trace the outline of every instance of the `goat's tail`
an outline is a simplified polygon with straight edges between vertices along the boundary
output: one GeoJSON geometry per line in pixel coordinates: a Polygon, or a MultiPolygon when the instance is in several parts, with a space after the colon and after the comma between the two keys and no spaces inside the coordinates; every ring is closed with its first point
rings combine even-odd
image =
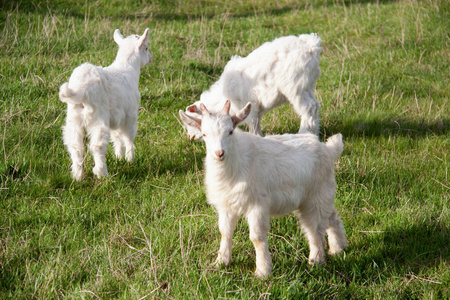
{"type": "Polygon", "coordinates": [[[62,102],[69,103],[78,104],[82,102],[83,101],[83,97],[82,93],[73,90],[69,88],[69,86],[68,82],[65,82],[60,88],[59,93],[59,97],[62,102]]]}
{"type": "Polygon", "coordinates": [[[343,151],[343,147],[342,134],[339,133],[332,136],[327,140],[326,145],[335,160],[338,158],[339,158],[343,151]]]}
{"type": "Polygon", "coordinates": [[[312,53],[320,54],[322,51],[321,43],[321,39],[316,33],[313,33],[309,34],[301,34],[299,37],[299,38],[302,42],[306,44],[309,49],[309,52],[312,53]]]}

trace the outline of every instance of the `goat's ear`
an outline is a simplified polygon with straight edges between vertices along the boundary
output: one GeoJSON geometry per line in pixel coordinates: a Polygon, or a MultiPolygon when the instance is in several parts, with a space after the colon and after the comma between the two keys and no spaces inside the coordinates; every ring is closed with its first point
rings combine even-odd
{"type": "Polygon", "coordinates": [[[235,127],[241,122],[246,119],[249,114],[251,110],[251,105],[250,101],[247,105],[234,116],[232,116],[232,119],[234,127],[235,127]]]}
{"type": "Polygon", "coordinates": [[[114,40],[118,45],[122,45],[121,44],[124,38],[122,34],[121,34],[119,29],[116,29],[114,32],[114,40]]]}
{"type": "Polygon", "coordinates": [[[193,105],[187,107],[186,110],[187,111],[191,112],[192,113],[196,113],[201,114],[201,112],[198,108],[197,105],[193,104],[193,105]]]}
{"type": "Polygon", "coordinates": [[[211,114],[210,113],[207,109],[205,105],[202,103],[201,102],[200,107],[201,111],[203,116],[207,116],[211,114]]]}
{"type": "Polygon", "coordinates": [[[222,112],[223,113],[225,114],[229,114],[230,109],[231,105],[230,101],[228,100],[227,100],[224,105],[222,112]]]}
{"type": "Polygon", "coordinates": [[[184,111],[180,110],[179,109],[179,114],[182,121],[186,126],[195,128],[196,129],[200,131],[201,131],[201,119],[199,119],[192,117],[188,116],[184,111]]]}
{"type": "Polygon", "coordinates": [[[139,38],[138,42],[138,46],[139,48],[146,43],[147,43],[149,34],[149,28],[145,28],[147,29],[145,30],[143,35],[139,38]]]}

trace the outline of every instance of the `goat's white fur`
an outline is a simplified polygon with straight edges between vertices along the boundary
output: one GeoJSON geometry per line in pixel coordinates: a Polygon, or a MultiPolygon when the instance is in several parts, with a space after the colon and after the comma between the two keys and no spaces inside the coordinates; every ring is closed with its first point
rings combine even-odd
{"type": "Polygon", "coordinates": [[[59,96],[61,101],[67,103],[67,112],[66,123],[63,127],[63,139],[72,160],[71,172],[74,179],[81,180],[83,176],[84,144],[85,129],[90,139],[89,148],[93,155],[95,164],[92,172],[99,178],[108,174],[105,159],[105,155],[110,135],[114,144],[116,156],[120,159],[125,155],[126,161],[132,161],[134,157],[134,140],[137,129],[136,125],[140,98],[138,87],[141,68],[150,63],[151,57],[147,47],[149,30],[148,27],[142,36],[130,35],[125,39],[117,28],[114,33],[114,39],[119,48],[115,61],[108,67],[95,66],[86,62],[75,69],[69,80],[60,87],[59,96]]]}
{"type": "Polygon", "coordinates": [[[330,137],[326,143],[321,143],[316,135],[310,133],[277,135],[262,137],[235,129],[237,124],[246,118],[250,110],[250,103],[234,116],[229,116],[230,104],[227,100],[222,113],[211,113],[201,103],[202,119],[193,118],[180,109],[179,114],[185,125],[201,131],[206,145],[207,154],[204,161],[206,170],[205,181],[208,202],[216,208],[219,218],[218,223],[221,235],[221,242],[217,262],[226,265],[230,265],[232,236],[239,216],[244,215],[247,219],[250,231],[250,238],[256,250],[256,276],[261,277],[268,276],[273,268],[268,246],[268,236],[271,216],[283,216],[293,211],[297,216],[310,245],[309,264],[322,263],[325,258],[324,242],[327,233],[330,254],[340,253],[347,244],[343,224],[335,209],[334,200],[336,187],[334,171],[335,161],[343,151],[342,135],[338,134],[330,137]]]}
{"type": "MultiPolygon", "coordinates": [[[[248,124],[251,132],[262,136],[261,119],[265,113],[277,106],[287,102],[291,103],[297,114],[301,115],[301,124],[299,132],[307,132],[318,133],[320,124],[319,115],[320,104],[314,96],[315,85],[320,74],[319,55],[322,50],[320,46],[321,40],[316,34],[303,34],[299,36],[288,36],[278,38],[271,42],[267,42],[252,52],[246,57],[233,56],[226,66],[219,80],[206,91],[201,94],[200,100],[186,108],[186,114],[196,118],[201,119],[200,103],[206,105],[211,112],[219,112],[227,100],[231,100],[231,113],[236,112],[243,108],[250,101],[252,109],[248,118],[244,122],[248,124]]],[[[189,137],[195,139],[201,139],[201,133],[193,127],[187,127],[189,137]]]]}

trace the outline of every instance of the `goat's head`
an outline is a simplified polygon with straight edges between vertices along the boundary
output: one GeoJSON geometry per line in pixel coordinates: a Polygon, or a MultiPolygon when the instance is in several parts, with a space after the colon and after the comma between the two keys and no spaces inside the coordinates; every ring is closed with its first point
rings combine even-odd
{"type": "Polygon", "coordinates": [[[229,112],[230,110],[230,101],[227,100],[221,112],[216,114],[209,112],[204,104],[200,104],[201,118],[190,116],[180,109],[179,114],[183,122],[189,130],[189,128],[201,132],[202,137],[206,144],[207,155],[218,161],[223,161],[227,155],[229,146],[234,142],[233,133],[237,125],[247,117],[251,109],[251,104],[249,103],[241,110],[236,115],[230,116],[229,112]]]}
{"type": "Polygon", "coordinates": [[[114,33],[114,38],[115,42],[119,45],[119,50],[116,59],[131,63],[131,61],[138,60],[141,68],[150,63],[152,57],[148,50],[149,29],[147,28],[142,36],[136,35],[131,35],[125,38],[122,35],[117,28],[114,33]]]}

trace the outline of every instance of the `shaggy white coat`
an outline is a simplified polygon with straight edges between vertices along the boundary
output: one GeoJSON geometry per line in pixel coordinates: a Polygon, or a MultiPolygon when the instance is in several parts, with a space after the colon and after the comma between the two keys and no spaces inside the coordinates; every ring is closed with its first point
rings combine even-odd
{"type": "Polygon", "coordinates": [[[108,174],[105,159],[105,155],[110,136],[114,144],[116,157],[120,159],[125,155],[126,161],[132,161],[134,157],[134,141],[137,129],[136,125],[140,98],[138,87],[141,68],[150,63],[151,57],[147,47],[149,29],[147,28],[142,36],[130,35],[125,39],[117,28],[114,33],[114,39],[119,48],[115,61],[108,67],[95,66],[86,62],[75,69],[69,80],[60,87],[59,96],[61,101],[67,103],[67,112],[66,123],[63,127],[63,139],[72,161],[71,173],[74,179],[81,180],[83,176],[84,145],[85,129],[90,139],[89,148],[93,155],[95,164],[92,172],[99,178],[108,174]]]}
{"type": "MultiPolygon", "coordinates": [[[[321,40],[316,34],[303,34],[299,36],[288,36],[278,38],[271,42],[267,42],[252,52],[246,57],[233,56],[227,64],[219,80],[211,86],[209,90],[202,93],[199,101],[186,108],[186,114],[201,119],[200,103],[206,105],[211,112],[220,112],[226,100],[231,100],[231,112],[235,113],[244,107],[250,101],[252,108],[249,117],[243,122],[248,124],[251,132],[262,136],[261,119],[265,113],[277,106],[289,102],[301,117],[301,123],[299,132],[307,132],[318,133],[320,124],[319,115],[320,104],[314,96],[315,85],[320,74],[319,55],[322,50],[320,46],[321,40]]],[[[201,139],[201,133],[193,127],[187,127],[189,137],[195,139],[201,139]]]]}
{"type": "Polygon", "coordinates": [[[221,241],[217,260],[219,264],[229,265],[231,261],[231,250],[232,236],[239,216],[244,215],[248,221],[250,236],[256,251],[256,276],[261,277],[268,276],[273,268],[268,246],[268,236],[271,216],[282,216],[294,211],[310,244],[309,264],[322,263],[325,258],[324,242],[327,233],[330,254],[340,253],[347,244],[343,224],[335,209],[334,200],[336,187],[334,171],[335,161],[343,151],[342,135],[338,134],[329,138],[326,144],[319,142],[318,137],[311,133],[267,136],[265,138],[235,129],[237,124],[243,121],[250,111],[250,103],[235,116],[229,116],[229,102],[227,102],[222,113],[212,114],[202,105],[203,116],[202,120],[190,117],[180,110],[180,117],[187,127],[195,127],[201,131],[206,145],[207,154],[204,161],[206,170],[205,181],[208,202],[215,207],[218,212],[221,241]]]}

